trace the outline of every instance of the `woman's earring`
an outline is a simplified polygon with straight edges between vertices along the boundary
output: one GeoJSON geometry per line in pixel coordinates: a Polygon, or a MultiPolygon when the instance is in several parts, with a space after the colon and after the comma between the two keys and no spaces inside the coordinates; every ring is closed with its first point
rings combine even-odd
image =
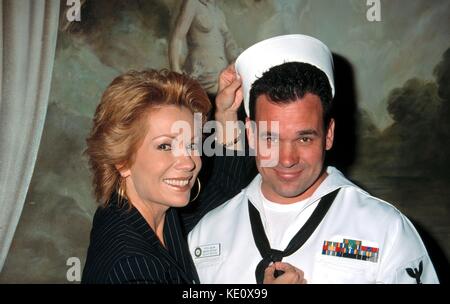
{"type": "Polygon", "coordinates": [[[195,201],[198,197],[200,193],[201,189],[201,184],[199,179],[197,176],[198,190],[198,191],[195,197],[189,202],[191,202],[195,201]]]}
{"type": "Polygon", "coordinates": [[[119,182],[118,189],[118,193],[119,197],[124,198],[122,199],[126,199],[126,195],[123,183],[125,182],[125,179],[121,177],[119,182]]]}

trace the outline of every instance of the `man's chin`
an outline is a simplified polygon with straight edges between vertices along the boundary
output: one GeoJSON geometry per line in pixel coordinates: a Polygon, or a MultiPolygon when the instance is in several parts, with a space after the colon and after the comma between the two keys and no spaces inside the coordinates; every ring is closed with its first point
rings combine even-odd
{"type": "Polygon", "coordinates": [[[305,191],[306,190],[295,188],[297,189],[283,189],[283,187],[280,187],[276,193],[280,196],[284,198],[291,199],[301,196],[305,191]]]}

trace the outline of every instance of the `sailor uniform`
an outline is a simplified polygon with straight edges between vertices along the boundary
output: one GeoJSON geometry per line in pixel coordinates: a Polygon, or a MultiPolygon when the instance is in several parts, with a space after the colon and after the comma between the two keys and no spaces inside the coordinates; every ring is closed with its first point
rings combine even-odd
{"type": "Polygon", "coordinates": [[[188,238],[189,248],[198,273],[201,283],[255,283],[262,281],[260,267],[265,268],[270,260],[287,262],[304,271],[305,277],[308,283],[439,283],[433,266],[419,235],[409,220],[392,205],[372,196],[346,179],[337,169],[328,166],[327,171],[328,175],[311,197],[304,201],[286,205],[276,204],[268,201],[261,193],[261,175],[256,176],[250,185],[229,201],[207,214],[189,234],[188,238]],[[288,216],[290,220],[283,220],[283,213],[288,216]],[[283,228],[278,230],[277,221],[283,228]]]}

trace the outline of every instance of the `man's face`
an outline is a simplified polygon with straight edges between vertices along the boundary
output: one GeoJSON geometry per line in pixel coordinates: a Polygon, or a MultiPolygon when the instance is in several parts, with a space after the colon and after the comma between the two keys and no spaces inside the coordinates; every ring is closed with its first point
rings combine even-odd
{"type": "Polygon", "coordinates": [[[269,150],[277,154],[278,160],[270,167],[265,166],[267,150],[257,148],[256,161],[258,170],[262,177],[262,192],[266,198],[274,202],[288,204],[308,198],[326,177],[326,173],[322,172],[325,155],[325,151],[331,149],[333,143],[334,127],[334,120],[330,122],[329,127],[325,131],[323,124],[323,111],[320,99],[317,95],[308,93],[302,98],[286,104],[274,104],[264,95],[258,96],[256,104],[256,134],[251,128],[247,128],[250,144],[254,143],[259,147],[267,146],[269,150]],[[271,130],[271,122],[278,122],[278,130],[271,130]],[[261,128],[261,122],[267,122],[267,128],[261,128]]]}

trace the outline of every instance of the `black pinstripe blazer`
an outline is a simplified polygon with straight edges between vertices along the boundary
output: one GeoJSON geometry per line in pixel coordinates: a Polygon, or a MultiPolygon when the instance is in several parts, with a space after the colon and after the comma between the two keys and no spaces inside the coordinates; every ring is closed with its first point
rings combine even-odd
{"type": "Polygon", "coordinates": [[[139,212],[134,208],[130,209],[127,201],[118,204],[118,195],[114,193],[107,208],[99,207],[94,216],[90,242],[82,278],[82,283],[199,283],[198,276],[191,258],[186,240],[186,234],[191,230],[204,214],[218,206],[236,194],[243,188],[254,170],[254,162],[247,157],[215,157],[211,176],[196,202],[194,208],[179,209],[169,208],[167,212],[163,231],[166,248],[163,247],[153,231],[139,212]]]}

